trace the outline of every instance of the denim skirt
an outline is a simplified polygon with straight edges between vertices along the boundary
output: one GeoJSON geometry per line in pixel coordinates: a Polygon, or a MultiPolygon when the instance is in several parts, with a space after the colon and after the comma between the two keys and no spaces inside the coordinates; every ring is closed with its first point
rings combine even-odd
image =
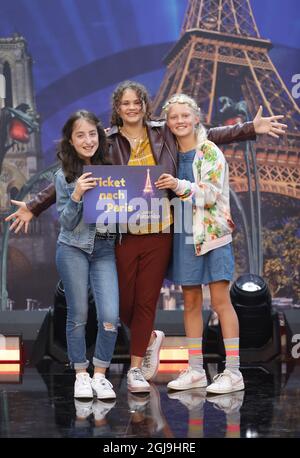
{"type": "Polygon", "coordinates": [[[227,244],[223,246],[210,251],[204,255],[196,256],[193,244],[185,244],[185,238],[184,234],[174,234],[173,256],[167,278],[175,284],[182,285],[206,285],[214,282],[223,280],[232,281],[234,273],[234,259],[232,243],[227,244]]]}
{"type": "MultiPolygon", "coordinates": [[[[230,243],[210,251],[204,255],[196,256],[193,243],[186,243],[187,235],[191,240],[192,230],[192,207],[190,202],[181,202],[181,212],[179,217],[182,224],[182,230],[174,232],[173,253],[166,278],[176,284],[183,285],[194,285],[207,284],[222,280],[232,281],[234,273],[234,260],[232,244],[230,243]]],[[[178,178],[188,180],[193,182],[194,180],[192,167],[195,154],[195,149],[185,153],[178,153],[178,178]]]]}

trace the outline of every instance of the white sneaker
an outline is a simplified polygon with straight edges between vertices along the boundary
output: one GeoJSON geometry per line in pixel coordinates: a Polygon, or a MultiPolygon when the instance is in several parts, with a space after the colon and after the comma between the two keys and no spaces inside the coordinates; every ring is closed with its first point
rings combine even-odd
{"type": "Polygon", "coordinates": [[[182,404],[189,410],[191,410],[197,407],[198,408],[203,406],[206,398],[206,394],[205,390],[203,390],[191,389],[191,390],[175,392],[169,392],[168,394],[168,398],[177,400],[182,404]]]}
{"type": "Polygon", "coordinates": [[[159,366],[159,361],[160,363],[159,357],[160,351],[165,335],[162,331],[155,330],[156,337],[152,345],[147,348],[146,353],[143,359],[142,366],[142,374],[146,380],[150,380],[154,378],[157,373],[159,366]]]}
{"type": "Polygon", "coordinates": [[[93,391],[91,385],[91,379],[88,373],[86,372],[80,372],[76,374],[76,378],[74,388],[74,397],[77,398],[93,398],[93,391]]]}
{"type": "Polygon", "coordinates": [[[221,374],[217,374],[213,379],[213,383],[208,386],[206,390],[210,393],[223,394],[243,390],[244,388],[244,383],[242,375],[239,370],[237,374],[227,369],[225,369],[221,374]]]}
{"type": "Polygon", "coordinates": [[[87,402],[81,401],[77,399],[74,400],[74,401],[76,413],[76,417],[79,419],[84,419],[88,417],[92,412],[92,408],[93,402],[92,400],[87,402]]]}
{"type": "Polygon", "coordinates": [[[145,379],[141,371],[141,369],[134,367],[129,370],[127,374],[127,384],[129,391],[134,392],[150,392],[150,385],[145,379]]]}
{"type": "Polygon", "coordinates": [[[229,415],[233,413],[239,412],[240,408],[242,407],[244,396],[244,391],[239,391],[237,392],[229,393],[221,395],[215,396],[211,396],[207,397],[208,401],[213,403],[215,408],[224,411],[226,415],[229,415]]]}
{"type": "Polygon", "coordinates": [[[92,377],[91,384],[92,388],[98,399],[114,399],[116,398],[116,394],[113,389],[113,385],[102,375],[95,373],[93,379],[92,377]]]}
{"type": "Polygon", "coordinates": [[[111,409],[115,406],[116,402],[115,400],[107,401],[104,402],[98,399],[98,400],[93,402],[92,407],[92,411],[94,415],[94,419],[97,420],[101,420],[105,418],[105,417],[111,409]]]}
{"type": "Polygon", "coordinates": [[[198,371],[193,369],[189,366],[188,368],[182,371],[176,379],[169,382],[167,386],[168,389],[179,390],[187,390],[193,388],[199,388],[207,386],[207,380],[205,371],[198,371]]]}

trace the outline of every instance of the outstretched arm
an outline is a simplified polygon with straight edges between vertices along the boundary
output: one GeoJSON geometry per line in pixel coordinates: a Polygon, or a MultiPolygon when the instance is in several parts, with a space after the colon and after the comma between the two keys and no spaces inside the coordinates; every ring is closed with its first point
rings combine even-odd
{"type": "Polygon", "coordinates": [[[239,123],[232,126],[224,126],[212,128],[208,130],[208,139],[217,144],[227,144],[232,142],[236,142],[248,140],[255,140],[257,134],[267,134],[273,137],[277,138],[285,133],[288,125],[278,122],[285,116],[279,115],[267,117],[263,117],[262,114],[263,108],[260,106],[253,121],[243,123],[239,123]]]}
{"type": "Polygon", "coordinates": [[[56,200],[56,194],[55,187],[53,183],[42,190],[30,201],[26,203],[25,202],[12,200],[11,203],[19,207],[16,211],[4,219],[6,222],[13,221],[10,227],[10,231],[14,230],[16,234],[23,228],[24,232],[27,233],[28,231],[29,224],[33,216],[38,216],[41,212],[45,210],[53,204],[56,200]]]}
{"type": "Polygon", "coordinates": [[[34,215],[33,214],[27,207],[25,202],[19,201],[11,200],[11,204],[16,205],[19,209],[7,217],[5,219],[6,222],[12,221],[12,224],[11,224],[9,229],[11,232],[13,229],[16,234],[23,228],[24,232],[27,233],[28,231],[29,222],[30,222],[34,215]]]}

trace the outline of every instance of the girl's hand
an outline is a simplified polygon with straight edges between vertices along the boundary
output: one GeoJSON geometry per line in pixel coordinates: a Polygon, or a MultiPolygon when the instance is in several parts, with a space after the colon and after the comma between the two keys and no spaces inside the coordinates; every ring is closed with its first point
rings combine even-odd
{"type": "Polygon", "coordinates": [[[11,203],[16,206],[19,207],[18,210],[13,213],[5,218],[5,222],[12,221],[13,221],[9,229],[11,232],[13,229],[16,234],[23,228],[25,233],[29,232],[28,231],[29,224],[32,218],[33,218],[33,214],[27,207],[25,202],[19,201],[11,200],[11,203]]]}
{"type": "Polygon", "coordinates": [[[177,188],[178,182],[177,178],[174,178],[172,175],[164,173],[159,177],[158,181],[155,182],[155,186],[159,189],[170,189],[174,191],[177,188]]]}
{"type": "Polygon", "coordinates": [[[79,202],[86,191],[91,189],[95,187],[97,184],[96,180],[89,176],[93,173],[91,172],[86,172],[79,177],[76,183],[76,185],[73,194],[72,192],[72,197],[75,201],[79,202]]]}
{"type": "Polygon", "coordinates": [[[279,136],[285,133],[288,126],[278,121],[284,117],[283,115],[276,115],[268,117],[262,117],[262,113],[263,109],[262,106],[260,106],[253,121],[254,128],[256,134],[267,134],[275,138],[279,138],[279,136]]]}

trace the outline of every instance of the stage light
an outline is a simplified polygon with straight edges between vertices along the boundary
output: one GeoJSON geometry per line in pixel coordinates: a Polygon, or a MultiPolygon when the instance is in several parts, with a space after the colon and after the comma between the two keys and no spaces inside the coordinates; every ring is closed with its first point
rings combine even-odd
{"type": "Polygon", "coordinates": [[[21,362],[22,352],[22,337],[20,334],[16,335],[6,335],[0,334],[0,363],[6,363],[21,362]]]}
{"type": "Polygon", "coordinates": [[[268,286],[262,277],[254,274],[244,274],[237,279],[233,284],[230,290],[231,301],[239,319],[240,333],[240,348],[258,348],[263,346],[271,339],[273,331],[272,304],[271,295],[268,286]]]}
{"type": "Polygon", "coordinates": [[[160,361],[158,372],[160,374],[165,373],[169,374],[175,372],[173,373],[179,372],[187,368],[188,366],[188,361],[184,361],[186,362],[177,363],[167,362],[169,363],[161,362],[160,361]]]}
{"type": "Polygon", "coordinates": [[[163,347],[160,351],[160,361],[163,362],[183,362],[188,361],[188,349],[180,346],[178,347],[169,348],[163,347]]]}
{"type": "Polygon", "coordinates": [[[186,337],[174,336],[167,336],[164,340],[163,345],[160,351],[160,363],[183,363],[188,361],[188,353],[187,342],[186,337]]]}
{"type": "MultiPolygon", "coordinates": [[[[49,311],[50,316],[49,318],[50,326],[47,348],[48,355],[61,362],[67,363],[69,360],[67,353],[66,331],[67,309],[64,287],[61,279],[57,284],[54,296],[54,306],[53,310],[49,311]]],[[[97,319],[96,308],[93,296],[91,290],[89,290],[88,299],[88,314],[86,326],[86,340],[87,358],[90,359],[93,357],[94,347],[97,335],[97,319]]],[[[129,340],[124,326],[120,323],[118,327],[118,334],[113,357],[113,362],[122,362],[130,360],[129,349],[129,340]]]]}
{"type": "Polygon", "coordinates": [[[21,364],[19,363],[0,363],[0,383],[21,383],[22,381],[22,377],[21,364]]]}
{"type": "Polygon", "coordinates": [[[188,367],[188,353],[187,342],[185,337],[166,336],[162,347],[159,356],[160,361],[157,378],[162,382],[167,382],[164,378],[167,374],[168,377],[170,373],[178,373],[188,367]]]}
{"type": "Polygon", "coordinates": [[[5,334],[7,335],[0,334],[0,383],[21,383],[22,353],[22,334],[5,334]]]}
{"type": "MultiPolygon", "coordinates": [[[[63,347],[66,348],[67,344],[66,339],[66,329],[67,307],[64,288],[62,281],[60,280],[56,287],[54,298],[53,320],[54,340],[58,343],[63,347]]],[[[94,300],[91,291],[89,291],[88,300],[89,305],[88,316],[86,327],[86,342],[87,348],[94,344],[97,334],[97,321],[96,310],[94,300]]]]}
{"type": "Polygon", "coordinates": [[[257,431],[252,428],[251,430],[251,428],[247,428],[246,433],[246,438],[255,438],[259,437],[259,435],[257,431]]]}

